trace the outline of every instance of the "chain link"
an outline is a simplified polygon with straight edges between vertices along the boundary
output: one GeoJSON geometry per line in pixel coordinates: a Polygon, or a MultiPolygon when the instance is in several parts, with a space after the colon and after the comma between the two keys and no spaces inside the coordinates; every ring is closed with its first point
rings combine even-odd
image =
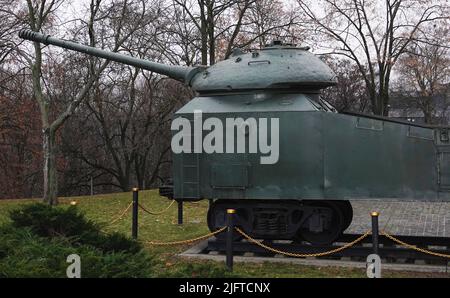
{"type": "Polygon", "coordinates": [[[171,200],[173,201],[168,205],[168,207],[161,211],[157,212],[151,211],[147,209],[139,203],[138,204],[139,207],[145,212],[151,215],[160,215],[164,213],[165,212],[170,209],[170,207],[174,204],[175,200],[171,200]]]}
{"type": "MultiPolygon", "coordinates": [[[[273,248],[251,237],[238,227],[235,227],[235,230],[248,240],[253,243],[271,252],[293,257],[318,257],[330,255],[344,250],[355,245],[371,234],[370,230],[353,241],[335,249],[329,251],[317,253],[305,254],[295,253],[283,251],[273,248]]],[[[222,232],[228,227],[223,227],[220,229],[202,236],[187,240],[168,242],[164,242],[150,241],[145,243],[156,246],[166,246],[186,244],[209,238],[222,232]]],[[[380,234],[397,243],[407,248],[430,255],[446,258],[450,258],[450,255],[436,252],[421,248],[404,242],[384,231],[380,231],[380,234]]],[[[174,204],[175,200],[172,200],[168,207],[161,211],[157,212],[150,211],[140,204],[137,205],[145,212],[152,215],[159,215],[165,212],[174,204]]],[[[123,217],[129,210],[132,206],[132,201],[118,217],[111,221],[108,225],[111,225],[123,218],[123,217]]]]}
{"type": "Polygon", "coordinates": [[[122,219],[122,218],[128,211],[131,207],[132,205],[132,203],[129,203],[129,204],[118,217],[113,220],[109,223],[109,225],[113,224],[119,220],[122,219]]]}
{"type": "Polygon", "coordinates": [[[305,254],[294,253],[282,251],[268,246],[264,244],[259,241],[254,239],[248,235],[240,229],[236,227],[235,229],[243,236],[247,239],[255,244],[272,252],[289,256],[294,257],[317,257],[329,255],[346,249],[354,245],[359,242],[365,238],[370,234],[371,234],[371,231],[368,231],[353,241],[341,247],[328,251],[319,253],[305,254]]]}
{"type": "Polygon", "coordinates": [[[217,230],[206,235],[191,239],[187,240],[178,241],[168,242],[156,242],[154,241],[144,242],[150,245],[159,246],[168,246],[175,245],[186,244],[190,243],[209,238],[218,234],[224,231],[228,227],[222,227],[221,229],[217,230]]]}
{"type": "Polygon", "coordinates": [[[409,244],[402,241],[387,233],[383,231],[380,231],[380,234],[401,245],[410,249],[421,252],[427,254],[445,258],[450,258],[450,255],[446,254],[439,253],[424,249],[418,247],[414,245],[409,244]]]}

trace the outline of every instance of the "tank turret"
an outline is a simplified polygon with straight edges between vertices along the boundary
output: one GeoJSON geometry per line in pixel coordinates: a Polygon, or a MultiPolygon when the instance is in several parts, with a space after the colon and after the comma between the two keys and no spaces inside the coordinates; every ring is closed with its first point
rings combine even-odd
{"type": "Polygon", "coordinates": [[[193,78],[192,84],[195,89],[200,92],[207,92],[241,90],[285,89],[310,90],[316,90],[331,86],[336,84],[336,79],[334,74],[330,68],[316,56],[308,51],[308,47],[296,47],[290,44],[284,45],[278,41],[271,44],[260,50],[247,53],[240,51],[234,51],[232,55],[227,59],[219,62],[204,70],[201,75],[198,75],[193,78]]]}
{"type": "Polygon", "coordinates": [[[210,93],[269,89],[274,90],[284,89],[303,90],[317,90],[336,84],[335,76],[328,66],[304,47],[296,47],[290,44],[285,45],[278,41],[272,43],[260,50],[247,53],[237,50],[227,59],[219,62],[209,67],[203,66],[188,67],[184,66],[172,66],[136,58],[126,55],[108,51],[56,38],[29,30],[20,30],[19,36],[24,39],[57,46],[133,66],[165,75],[185,83],[200,93],[210,93]]]}

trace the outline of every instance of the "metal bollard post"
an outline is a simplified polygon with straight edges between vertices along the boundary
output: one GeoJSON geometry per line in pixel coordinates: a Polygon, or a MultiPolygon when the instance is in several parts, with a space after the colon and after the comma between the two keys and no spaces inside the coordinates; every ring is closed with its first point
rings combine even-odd
{"type": "Polygon", "coordinates": [[[233,270],[233,242],[234,222],[234,215],[236,211],[235,209],[227,209],[227,225],[226,246],[226,265],[228,270],[231,271],[233,270]]]}
{"type": "Polygon", "coordinates": [[[132,211],[132,237],[133,239],[137,239],[138,235],[138,193],[138,188],[133,188],[133,192],[132,211]]]}
{"type": "Polygon", "coordinates": [[[379,228],[378,221],[379,213],[377,212],[371,212],[372,224],[372,239],[373,249],[373,253],[378,255],[379,247],[379,228]]]}
{"type": "Polygon", "coordinates": [[[182,225],[183,223],[183,202],[181,201],[177,201],[178,207],[178,225],[182,225]]]}

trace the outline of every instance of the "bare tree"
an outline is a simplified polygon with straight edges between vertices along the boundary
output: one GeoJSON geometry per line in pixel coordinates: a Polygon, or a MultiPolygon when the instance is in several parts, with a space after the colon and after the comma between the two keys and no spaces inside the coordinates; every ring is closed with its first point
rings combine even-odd
{"type": "Polygon", "coordinates": [[[245,45],[257,43],[254,45],[262,48],[273,40],[282,40],[289,43],[296,44],[300,42],[304,39],[302,26],[299,26],[300,19],[296,10],[287,8],[281,1],[267,0],[260,0],[254,2],[250,7],[248,12],[244,18],[244,25],[241,31],[241,36],[245,41],[241,40],[240,43],[245,45]]]}
{"type": "MultiPolygon", "coordinates": [[[[157,74],[121,64],[110,64],[94,85],[82,109],[82,113],[74,119],[73,126],[64,141],[66,152],[89,167],[88,174],[70,184],[81,183],[91,176],[95,178],[94,186],[111,186],[127,192],[131,186],[151,185],[157,177],[160,165],[168,161],[167,157],[170,150],[170,115],[178,101],[183,98],[188,89],[180,83],[157,74]],[[78,142],[70,142],[75,133],[78,142]],[[77,130],[84,132],[78,135],[77,130]]],[[[165,11],[158,0],[146,12],[146,26],[136,31],[122,46],[122,52],[138,58],[166,63],[178,63],[173,48],[166,48],[166,42],[159,43],[161,39],[160,33],[166,30],[165,11]]],[[[107,32],[111,29],[109,22],[100,21],[96,31],[107,32]]],[[[93,35],[95,44],[107,45],[112,41],[104,40],[103,35],[93,35]]],[[[134,22],[135,18],[130,10],[128,18],[123,22],[134,22]]]]}
{"type": "Polygon", "coordinates": [[[199,44],[198,48],[201,58],[201,64],[205,65],[209,64],[212,65],[219,59],[227,58],[235,47],[244,48],[257,43],[261,46],[265,46],[265,41],[269,35],[278,36],[288,36],[292,39],[296,34],[294,33],[296,28],[294,25],[297,19],[294,11],[287,12],[283,8],[283,4],[279,1],[253,0],[199,0],[195,1],[189,0],[173,0],[174,5],[173,10],[178,17],[177,21],[188,22],[193,24],[197,32],[192,32],[192,27],[189,31],[191,39],[190,43],[199,44]]]}
{"type": "Polygon", "coordinates": [[[404,94],[414,100],[416,105],[421,109],[424,115],[425,123],[431,124],[438,118],[445,118],[445,115],[438,115],[437,110],[438,107],[444,114],[449,104],[446,99],[450,84],[450,55],[448,46],[450,41],[449,36],[449,27],[442,24],[441,26],[431,29],[436,32],[428,32],[423,38],[427,43],[413,43],[408,47],[408,51],[399,61],[398,69],[400,76],[399,83],[404,94]]]}
{"type": "MultiPolygon", "coordinates": [[[[100,64],[96,64],[94,59],[89,59],[89,70],[84,85],[77,94],[72,97],[66,106],[57,115],[51,110],[53,105],[49,93],[45,90],[47,86],[44,79],[43,72],[43,46],[35,41],[34,46],[33,58],[25,54],[23,55],[31,69],[31,76],[33,84],[34,97],[39,106],[43,131],[43,144],[44,164],[43,168],[44,176],[44,189],[43,198],[44,202],[52,205],[57,204],[58,184],[56,158],[56,136],[57,132],[72,115],[83,101],[91,88],[97,80],[99,75],[108,65],[110,61],[104,61],[100,64]]],[[[38,32],[51,24],[50,22],[54,16],[57,9],[63,2],[63,0],[42,1],[37,1],[27,0],[27,11],[26,18],[27,26],[32,30],[38,32]]],[[[116,19],[113,28],[114,32],[113,36],[114,44],[111,50],[118,51],[122,45],[136,29],[142,26],[142,19],[135,18],[133,26],[122,28],[122,21],[132,1],[125,1],[117,3],[113,1],[108,8],[110,12],[116,19]]],[[[98,13],[102,4],[102,0],[92,0],[90,6],[90,14],[87,23],[87,27],[90,38],[90,45],[95,47],[93,36],[95,33],[95,28],[94,23],[98,17],[98,13]]],[[[144,1],[141,6],[145,7],[144,1]]]]}
{"type": "Polygon", "coordinates": [[[324,36],[330,45],[331,53],[342,55],[352,60],[357,64],[366,85],[371,103],[371,107],[374,114],[387,115],[389,100],[389,90],[392,71],[399,58],[406,52],[409,45],[414,41],[418,41],[418,35],[423,26],[428,23],[448,18],[448,5],[445,1],[435,0],[426,1],[418,0],[388,0],[384,1],[366,0],[323,0],[315,3],[305,0],[297,0],[301,10],[308,19],[315,36],[324,36]]]}
{"type": "Polygon", "coordinates": [[[16,28],[20,25],[21,20],[10,13],[15,11],[18,5],[17,1],[11,0],[0,0],[0,66],[4,63],[9,55],[13,51],[14,43],[10,42],[12,35],[16,32],[16,28]]]}
{"type": "Polygon", "coordinates": [[[74,154],[97,173],[95,177],[108,176],[113,180],[97,179],[95,185],[110,185],[125,191],[129,190],[133,182],[141,188],[144,184],[148,186],[152,185],[158,177],[158,172],[161,165],[169,161],[170,143],[170,116],[180,96],[179,89],[171,84],[178,84],[171,80],[162,79],[155,76],[146,78],[143,84],[137,72],[132,71],[132,76],[122,81],[117,80],[98,91],[94,100],[87,102],[88,111],[76,123],[77,128],[83,131],[91,130],[80,139],[80,144],[73,144],[71,149],[74,154]],[[117,89],[122,83],[127,85],[121,87],[118,93],[117,89]],[[117,92],[110,92],[115,88],[117,92]],[[174,97],[169,96],[172,91],[174,97]]]}
{"type": "MultiPolygon", "coordinates": [[[[0,80],[1,84],[0,93],[0,198],[9,198],[30,197],[34,194],[38,194],[42,184],[40,180],[41,176],[40,173],[42,156],[41,154],[40,123],[39,114],[36,103],[32,97],[32,90],[27,73],[23,70],[18,72],[14,69],[4,69],[0,74],[0,80]]],[[[12,55],[8,60],[8,63],[15,63],[14,59],[12,55]]]]}
{"type": "Polygon", "coordinates": [[[327,57],[326,62],[333,70],[336,75],[337,81],[337,85],[326,89],[322,91],[321,98],[332,104],[339,112],[365,112],[368,107],[369,100],[364,80],[357,65],[351,60],[343,58],[343,59],[327,57]]]}
{"type": "Polygon", "coordinates": [[[192,13],[175,3],[171,3],[171,5],[163,10],[165,17],[159,20],[161,27],[158,31],[148,35],[153,39],[148,43],[148,47],[154,47],[154,50],[159,53],[168,62],[172,64],[184,64],[189,66],[201,63],[199,42],[200,44],[200,35],[196,23],[191,20],[192,13]]]}
{"type": "Polygon", "coordinates": [[[227,31],[232,30],[232,39],[236,38],[241,26],[243,17],[246,11],[255,0],[199,0],[195,1],[185,0],[174,0],[174,9],[177,10],[177,6],[182,8],[189,17],[190,21],[194,24],[198,31],[200,36],[200,42],[201,64],[207,65],[209,61],[210,66],[216,62],[216,40],[227,31]],[[238,9],[238,17],[233,24],[225,24],[226,28],[221,30],[218,27],[221,18],[233,8],[238,9]]]}

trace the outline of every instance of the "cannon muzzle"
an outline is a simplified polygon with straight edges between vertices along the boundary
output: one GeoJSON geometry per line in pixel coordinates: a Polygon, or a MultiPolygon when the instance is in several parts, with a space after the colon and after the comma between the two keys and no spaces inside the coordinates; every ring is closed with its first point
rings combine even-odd
{"type": "Polygon", "coordinates": [[[115,52],[112,52],[60,39],[26,29],[22,29],[19,33],[20,38],[49,45],[53,45],[67,49],[87,54],[93,56],[98,57],[117,62],[122,63],[165,75],[172,78],[190,85],[192,78],[199,72],[205,68],[201,66],[196,67],[172,66],[136,58],[115,52]]]}

